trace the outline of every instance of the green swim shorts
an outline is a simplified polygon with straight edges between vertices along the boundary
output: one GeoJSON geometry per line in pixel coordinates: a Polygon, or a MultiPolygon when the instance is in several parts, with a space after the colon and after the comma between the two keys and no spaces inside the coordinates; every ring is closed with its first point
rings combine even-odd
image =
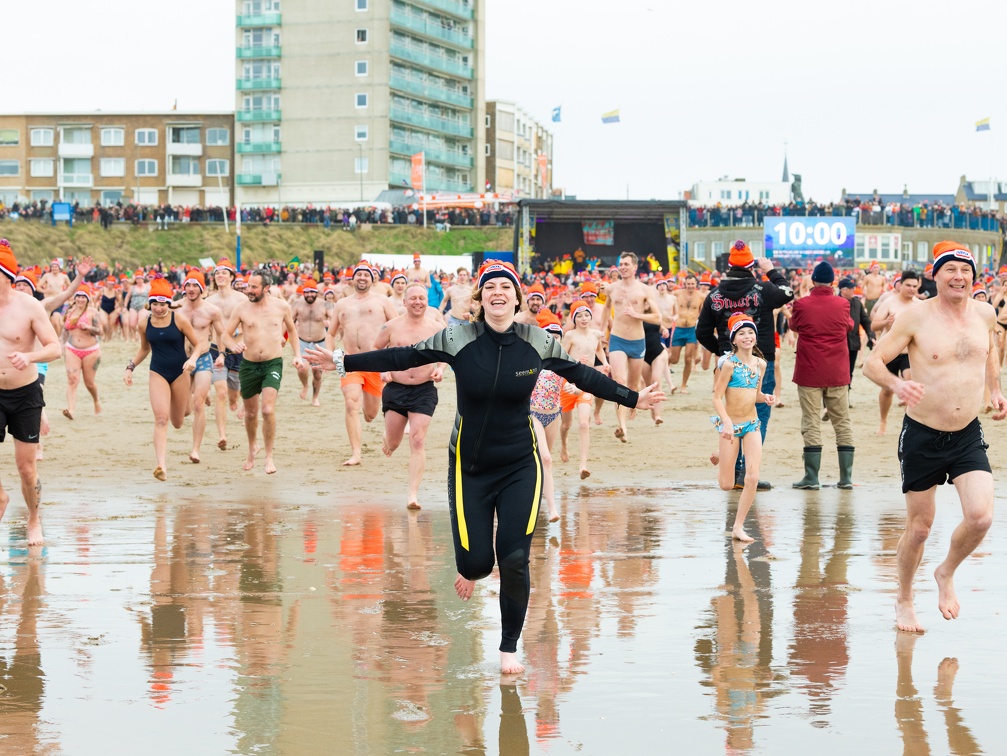
{"type": "Polygon", "coordinates": [[[283,359],[281,357],[260,362],[256,362],[246,359],[242,361],[239,371],[240,392],[243,399],[248,399],[259,394],[266,388],[272,388],[278,391],[281,383],[283,367],[283,359]]]}

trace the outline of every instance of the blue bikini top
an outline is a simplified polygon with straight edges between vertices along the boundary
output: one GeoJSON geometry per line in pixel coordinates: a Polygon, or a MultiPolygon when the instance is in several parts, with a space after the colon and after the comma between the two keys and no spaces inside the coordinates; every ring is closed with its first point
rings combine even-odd
{"type": "Polygon", "coordinates": [[[734,388],[757,389],[759,386],[759,375],[758,371],[746,365],[733,355],[730,360],[733,365],[732,374],[728,384],[728,388],[734,388]]]}

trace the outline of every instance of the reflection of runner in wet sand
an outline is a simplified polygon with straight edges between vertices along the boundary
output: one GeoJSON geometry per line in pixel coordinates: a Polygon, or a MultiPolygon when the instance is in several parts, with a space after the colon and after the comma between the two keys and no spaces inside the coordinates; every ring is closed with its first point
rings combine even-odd
{"type": "Polygon", "coordinates": [[[190,375],[195,370],[199,357],[208,350],[208,343],[205,337],[198,335],[188,320],[182,315],[172,311],[172,287],[165,279],[159,278],[152,282],[148,297],[149,316],[139,322],[140,345],[135,355],[126,366],[124,376],[125,386],[132,386],[134,368],[150,354],[149,387],[150,402],[155,421],[153,441],[156,464],[153,475],[159,482],[167,479],[166,449],[167,445],[167,427],[169,420],[174,428],[180,429],[188,412],[191,393],[190,375]],[[186,341],[192,346],[192,355],[186,358],[186,341]]]}
{"type": "Polygon", "coordinates": [[[254,467],[257,445],[258,416],[261,404],[263,440],[265,451],[264,469],[268,475],[277,472],[272,455],[276,426],[275,407],[282,376],[284,335],[286,333],[293,351],[295,368],[300,369],[303,365],[296,328],[287,301],[269,295],[270,276],[268,272],[260,269],[251,274],[247,288],[247,301],[236,306],[224,330],[222,341],[226,348],[243,355],[239,375],[245,414],[244,419],[248,444],[248,455],[242,469],[249,471],[254,467]],[[231,335],[240,329],[242,341],[236,342],[231,335]]]}
{"type": "MultiPolygon", "coordinates": [[[[442,379],[444,366],[437,364],[391,372],[382,392],[382,407],[385,428],[382,452],[390,457],[400,444],[408,425],[410,450],[407,509],[420,509],[418,491],[425,468],[425,437],[438,401],[438,393],[434,384],[442,379]]],[[[421,282],[411,282],[404,291],[405,314],[391,320],[382,326],[373,344],[375,349],[408,346],[428,338],[442,329],[442,325],[427,316],[428,302],[427,288],[421,282]]]]}
{"type": "MultiPolygon", "coordinates": [[[[36,364],[58,360],[60,350],[57,336],[43,305],[32,297],[14,289],[18,265],[9,243],[0,239],[0,368],[0,442],[9,431],[14,440],[15,459],[20,477],[22,491],[28,511],[28,541],[30,546],[44,543],[39,510],[42,483],[37,474],[36,453],[41,430],[41,418],[44,401],[36,364]],[[33,351],[22,351],[27,347],[33,351]]],[[[9,503],[9,496],[0,485],[0,519],[9,503]]]]}
{"type": "Polygon", "coordinates": [[[906,527],[897,548],[899,587],[895,615],[899,630],[924,632],[914,609],[912,585],[934,519],[936,486],[952,480],[961,500],[963,519],[952,535],[949,553],[934,573],[939,589],[939,610],[945,619],[957,618],[960,608],[953,584],[954,572],[962,561],[979,545],[991,524],[993,513],[993,479],[978,414],[982,410],[984,386],[989,390],[997,421],[1007,416],[1007,403],[1000,389],[999,365],[994,344],[995,311],[989,304],[976,301],[970,297],[976,264],[969,249],[953,242],[940,242],[934,246],[934,275],[939,295],[901,312],[863,366],[866,377],[905,400],[908,409],[897,445],[907,509],[906,527]],[[907,348],[914,380],[902,380],[885,366],[907,348]]]}
{"type": "Polygon", "coordinates": [[[547,368],[607,399],[645,410],[665,397],[649,386],[639,394],[568,358],[557,341],[536,328],[513,323],[522,300],[517,272],[509,264],[491,261],[481,268],[474,300],[482,306],[475,322],[455,325],[414,346],[352,355],[315,349],[308,354],[311,361],[343,372],[359,370],[402,370],[434,362],[448,362],[455,372],[458,411],[450,445],[449,502],[457,568],[456,593],[465,601],[471,597],[476,581],[490,575],[495,561],[500,567],[501,671],[509,675],[524,671],[516,653],[529,599],[529,550],[537,519],[543,474],[529,413],[529,399],[540,371],[547,368]],[[494,519],[497,525],[494,545],[494,519]]]}
{"type": "Polygon", "coordinates": [[[718,465],[718,484],[722,490],[733,490],[735,483],[735,464],[739,449],[743,450],[747,463],[743,489],[739,499],[732,536],[735,540],[750,542],[755,540],[744,531],[744,521],[756,495],[762,447],[760,424],[755,405],[761,401],[771,406],[775,403],[775,396],[764,394],[761,389],[762,380],[767,364],[756,344],[757,333],[754,321],[746,315],[739,313],[730,317],[728,325],[734,353],[723,358],[716,380],[713,393],[713,405],[718,414],[711,418],[720,435],[718,452],[711,456],[711,462],[718,465]]]}

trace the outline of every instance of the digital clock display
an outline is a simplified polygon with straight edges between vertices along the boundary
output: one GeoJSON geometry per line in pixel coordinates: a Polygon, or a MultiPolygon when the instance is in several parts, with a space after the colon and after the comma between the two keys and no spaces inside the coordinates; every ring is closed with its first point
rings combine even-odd
{"type": "Polygon", "coordinates": [[[808,259],[819,256],[852,261],[855,247],[856,231],[854,218],[825,216],[811,217],[794,216],[788,217],[764,217],[764,234],[766,257],[798,259],[808,259]]]}

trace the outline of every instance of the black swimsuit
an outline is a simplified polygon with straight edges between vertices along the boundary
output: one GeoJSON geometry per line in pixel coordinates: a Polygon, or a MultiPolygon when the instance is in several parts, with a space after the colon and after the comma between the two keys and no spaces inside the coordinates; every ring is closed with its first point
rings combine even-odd
{"type": "Polygon", "coordinates": [[[151,357],[150,370],[164,378],[167,383],[172,384],[183,372],[183,366],[187,359],[185,352],[185,337],[175,323],[175,316],[172,312],[169,325],[162,327],[152,326],[151,319],[147,320],[145,335],[151,350],[151,357]]]}

